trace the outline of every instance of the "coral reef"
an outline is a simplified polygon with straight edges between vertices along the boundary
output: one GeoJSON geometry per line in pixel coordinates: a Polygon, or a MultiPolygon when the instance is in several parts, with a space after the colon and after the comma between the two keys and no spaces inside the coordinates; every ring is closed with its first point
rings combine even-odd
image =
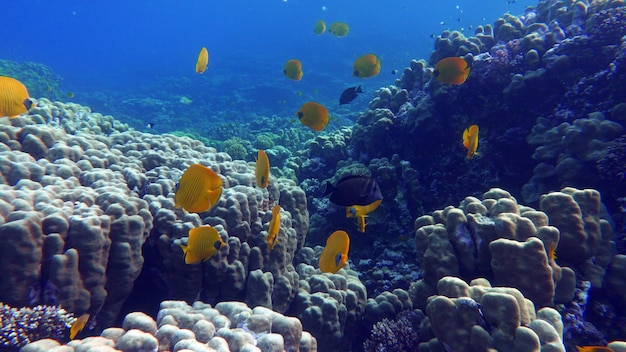
{"type": "MultiPolygon", "coordinates": [[[[129,313],[124,319],[121,328],[106,328],[99,337],[90,337],[66,343],[70,351],[117,351],[126,352],[149,351],[178,351],[182,350],[203,351],[250,351],[267,352],[292,351],[317,352],[316,341],[308,332],[302,330],[302,325],[298,319],[285,316],[262,307],[251,308],[240,302],[222,302],[213,307],[198,301],[191,306],[182,301],[163,301],[156,320],[140,312],[129,313]]],[[[22,351],[31,352],[61,350],[60,343],[41,334],[40,340],[26,344],[22,351]]]]}
{"type": "MultiPolygon", "coordinates": [[[[624,7],[620,1],[598,2],[540,1],[536,7],[531,7],[521,16],[505,15],[491,24],[477,27],[474,36],[466,37],[462,32],[446,31],[436,38],[429,62],[413,60],[393,86],[381,88],[354,126],[350,145],[351,155],[357,162],[396,155],[417,170],[416,180],[430,196],[422,203],[426,210],[438,208],[463,197],[459,189],[487,189],[496,183],[512,190],[525,189],[514,193],[529,203],[537,202],[540,195],[552,189],[566,186],[602,188],[602,183],[593,171],[593,164],[605,154],[610,142],[622,134],[624,122],[619,104],[626,98],[619,84],[623,69],[622,26],[624,7]],[[446,86],[429,78],[429,66],[448,56],[463,56],[473,68],[468,80],[461,86],[446,86]],[[463,163],[460,135],[468,124],[479,124],[481,132],[478,161],[463,163]],[[540,154],[550,159],[546,162],[538,153],[547,149],[553,152],[540,154]],[[533,126],[535,116],[544,116],[537,124],[533,126]],[[531,159],[532,152],[539,165],[531,159]],[[560,126],[562,133],[555,133],[560,126]]],[[[412,207],[411,215],[420,214],[412,207]]],[[[607,203],[615,210],[613,200],[607,203]]]]}
{"type": "Polygon", "coordinates": [[[211,302],[245,296],[247,285],[254,292],[253,280],[247,281],[248,273],[259,269],[277,276],[271,285],[258,281],[277,302],[276,309],[284,311],[297,292],[298,278],[290,264],[296,250],[303,246],[308,226],[306,196],[291,181],[275,179],[267,191],[254,188],[254,166],[242,161],[232,162],[230,157],[189,139],[170,136],[156,136],[128,131],[116,121],[109,121],[75,104],[49,103],[42,99],[39,107],[28,116],[5,121],[13,125],[2,124],[2,188],[1,263],[6,266],[0,300],[18,306],[36,303],[59,304],[79,314],[86,311],[98,316],[98,324],[104,328],[113,322],[144,265],[142,245],[150,237],[146,248],[159,257],[150,263],[166,281],[174,296],[192,301],[196,295],[211,302]],[[191,162],[207,162],[225,177],[225,192],[214,212],[202,216],[173,211],[174,182],[191,162]],[[189,267],[182,261],[180,242],[190,228],[203,223],[217,226],[228,245],[207,264],[189,267]],[[266,249],[264,228],[269,222],[271,205],[279,202],[286,211],[279,235],[279,243],[271,253],[266,249]],[[222,278],[218,280],[203,280],[202,276],[222,278]],[[48,121],[48,125],[31,125],[48,121]]]}
{"type": "MultiPolygon", "coordinates": [[[[180,95],[119,98],[126,114],[141,109],[145,117],[166,125],[196,120],[203,141],[184,136],[141,134],[110,116],[92,112],[88,107],[40,99],[28,116],[0,120],[0,299],[3,303],[3,320],[2,342],[29,351],[70,348],[77,350],[168,350],[301,351],[386,350],[570,350],[576,345],[605,344],[612,339],[626,339],[624,228],[611,222],[609,212],[618,213],[625,197],[624,178],[626,94],[621,84],[626,76],[625,8],[622,1],[541,1],[520,16],[506,14],[493,23],[477,27],[473,36],[447,30],[437,37],[429,61],[413,60],[392,86],[380,88],[352,128],[331,128],[317,135],[293,127],[275,112],[242,110],[245,122],[220,110],[218,105],[238,104],[241,96],[216,103],[214,116],[198,119],[205,104],[174,120],[179,105],[202,104],[202,99],[180,95]],[[323,184],[357,172],[376,178],[384,196],[381,208],[368,217],[367,233],[359,235],[344,210],[323,198],[323,184]],[[208,212],[188,213],[173,206],[176,181],[192,163],[204,164],[219,174],[225,187],[217,205],[208,212]],[[339,226],[351,233],[350,263],[335,274],[322,274],[317,266],[322,247],[311,248],[339,226]],[[225,243],[209,260],[193,266],[184,263],[181,245],[186,244],[189,230],[200,225],[213,225],[225,243]],[[447,56],[462,56],[472,68],[465,84],[450,86],[431,79],[432,66],[447,56]],[[63,312],[91,313],[95,326],[84,335],[101,334],[62,345],[71,317],[63,312]],[[255,187],[253,156],[258,148],[268,151],[273,175],[267,189],[255,187]],[[467,161],[461,142],[462,131],[470,124],[480,125],[479,157],[467,161]],[[267,234],[273,205],[282,206],[278,243],[272,251],[267,248],[267,234]],[[21,311],[6,306],[51,305],[23,309],[26,315],[53,322],[46,331],[31,322],[27,328],[17,327],[21,311]],[[127,315],[119,328],[110,328],[131,305],[157,317],[135,312],[127,315]]],[[[611,342],[617,351],[624,343],[611,342]]],[[[42,71],[51,83],[57,79],[42,71]]]]}
{"type": "Polygon", "coordinates": [[[62,340],[67,337],[69,329],[75,318],[63,308],[56,306],[50,306],[40,305],[32,307],[14,308],[0,302],[0,348],[4,351],[17,351],[22,347],[34,341],[45,339],[51,339],[62,340]]]}
{"type": "Polygon", "coordinates": [[[399,313],[396,319],[392,320],[385,318],[374,325],[370,338],[364,343],[364,351],[369,352],[385,351],[394,352],[404,352],[417,351],[417,347],[419,343],[419,325],[424,317],[418,313],[413,312],[399,313]]]}
{"type": "Polygon", "coordinates": [[[304,328],[315,336],[320,350],[329,351],[341,351],[349,348],[350,339],[355,331],[356,324],[363,316],[367,299],[367,291],[358,278],[357,273],[344,267],[335,274],[323,274],[311,264],[317,265],[323,247],[317,246],[314,249],[307,247],[301,249],[296,259],[297,271],[301,279],[298,293],[288,313],[298,317],[302,322],[304,328]]]}
{"type": "MultiPolygon", "coordinates": [[[[154,301],[172,297],[190,302],[200,299],[215,305],[235,299],[253,306],[262,306],[280,313],[291,312],[302,320],[304,326],[319,335],[321,348],[349,343],[345,334],[363,314],[367,293],[355,274],[337,274],[328,279],[312,266],[296,269],[300,262],[294,260],[297,252],[308,253],[306,264],[317,263],[310,248],[304,246],[309,224],[306,195],[292,180],[272,177],[267,190],[255,187],[254,164],[233,158],[190,138],[167,135],[156,136],[124,129],[106,134],[99,116],[75,104],[50,103],[44,101],[32,115],[4,121],[8,123],[2,125],[2,199],[0,231],[0,264],[5,265],[0,300],[15,305],[43,303],[60,305],[77,314],[88,312],[94,316],[95,332],[112,326],[123,305],[146,307],[146,312],[154,312],[154,301]],[[198,162],[208,165],[221,176],[224,187],[221,198],[210,212],[188,213],[174,207],[175,182],[189,165],[198,162]],[[204,224],[214,226],[226,244],[209,260],[197,265],[185,265],[181,248],[189,229],[204,224]],[[270,251],[267,246],[267,234],[272,207],[278,203],[283,208],[277,245],[270,251]],[[328,315],[327,306],[335,306],[334,325],[329,329],[317,318],[321,308],[328,315]],[[324,294],[324,305],[314,298],[324,294]],[[155,293],[146,300],[145,290],[155,293]]],[[[267,344],[277,343],[271,337],[267,344]]]]}
{"type": "Polygon", "coordinates": [[[462,351],[482,351],[492,348],[502,351],[531,351],[545,348],[554,351],[566,351],[561,339],[563,328],[560,314],[552,308],[545,308],[535,311],[534,305],[527,300],[519,291],[506,287],[491,287],[486,279],[474,279],[470,285],[457,278],[443,277],[437,284],[439,294],[430,298],[426,309],[428,318],[426,322],[436,337],[420,345],[420,350],[435,351],[443,345],[446,349],[462,351]]]}
{"type": "Polygon", "coordinates": [[[65,97],[61,90],[62,78],[49,67],[41,63],[29,62],[18,62],[6,60],[0,60],[0,76],[6,76],[13,77],[21,81],[27,86],[31,97],[40,98],[46,98],[54,100],[59,100],[65,97]]]}

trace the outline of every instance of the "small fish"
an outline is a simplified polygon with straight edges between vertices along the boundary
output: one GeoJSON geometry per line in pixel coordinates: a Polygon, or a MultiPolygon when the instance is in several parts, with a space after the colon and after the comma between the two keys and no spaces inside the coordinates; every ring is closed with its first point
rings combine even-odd
{"type": "Polygon", "coordinates": [[[578,352],[614,352],[614,350],[610,348],[602,346],[576,346],[578,352]]]}
{"type": "Polygon", "coordinates": [[[399,235],[398,238],[401,242],[406,242],[410,240],[411,238],[410,236],[406,235],[399,235]]]}
{"type": "Polygon", "coordinates": [[[278,235],[280,228],[280,214],[281,208],[278,204],[272,208],[272,218],[269,225],[268,232],[268,238],[267,236],[268,246],[269,250],[273,250],[274,246],[278,241],[278,235]]]}
{"type": "Polygon", "coordinates": [[[366,54],[354,60],[353,69],[353,76],[361,78],[367,78],[375,76],[379,73],[381,68],[381,64],[380,60],[376,55],[372,54],[366,54]]]}
{"type": "Polygon", "coordinates": [[[199,74],[201,74],[205,72],[208,66],[209,58],[208,49],[207,51],[206,47],[202,47],[198,55],[197,62],[196,61],[195,71],[199,74]]]}
{"type": "Polygon", "coordinates": [[[213,208],[217,203],[222,193],[222,181],[219,175],[209,168],[200,164],[193,164],[184,172],[180,179],[178,188],[175,194],[175,207],[181,207],[190,212],[205,212],[213,208]]]}
{"type": "Polygon", "coordinates": [[[297,81],[301,80],[302,76],[303,76],[302,65],[300,61],[296,59],[292,59],[287,61],[285,65],[283,70],[283,74],[288,78],[297,81]]]}
{"type": "Polygon", "coordinates": [[[394,75],[398,73],[398,70],[394,69],[391,71],[392,76],[393,75],[394,75]]]}
{"type": "Polygon", "coordinates": [[[71,99],[75,97],[75,94],[72,92],[68,92],[66,93],[67,97],[71,99]]]}
{"type": "Polygon", "coordinates": [[[330,194],[330,201],[340,206],[351,207],[356,205],[363,206],[367,206],[378,200],[382,200],[383,198],[379,187],[375,179],[363,176],[351,176],[353,175],[342,178],[335,186],[326,181],[326,186],[325,195],[330,194]]]}
{"type": "Polygon", "coordinates": [[[358,205],[353,205],[349,207],[346,207],[346,218],[356,218],[357,224],[357,230],[362,233],[365,233],[365,228],[367,224],[366,221],[366,217],[372,212],[377,209],[381,202],[381,199],[379,199],[366,206],[358,205]]]}
{"type": "Polygon", "coordinates": [[[154,128],[155,124],[153,122],[149,122],[148,124],[147,122],[146,128],[150,129],[154,128]]]}
{"type": "Polygon", "coordinates": [[[557,259],[556,252],[557,243],[556,242],[552,242],[549,246],[547,252],[548,258],[554,261],[557,259]]]}
{"type": "Polygon", "coordinates": [[[269,184],[269,173],[270,167],[269,160],[265,151],[263,150],[259,150],[257,156],[255,171],[256,183],[259,188],[267,188],[269,184]]]}
{"type": "Polygon", "coordinates": [[[30,97],[27,88],[19,81],[13,78],[5,76],[0,76],[0,117],[8,116],[9,118],[13,118],[25,113],[33,107],[34,102],[30,97]]]}
{"type": "Polygon", "coordinates": [[[435,34],[433,33],[431,33],[430,36],[430,38],[435,38],[435,34]]]}
{"type": "Polygon", "coordinates": [[[448,57],[440,60],[436,65],[432,75],[438,80],[443,83],[456,85],[464,83],[470,73],[471,69],[467,62],[463,58],[457,57],[448,57]]]}
{"type": "Polygon", "coordinates": [[[89,320],[90,316],[90,314],[86,313],[77,318],[76,320],[72,325],[70,329],[70,340],[73,340],[77,335],[79,333],[82,331],[89,320]]]}
{"type": "Polygon", "coordinates": [[[195,264],[210,259],[225,244],[220,237],[218,231],[214,228],[208,225],[203,225],[189,230],[189,235],[187,245],[181,245],[183,252],[186,265],[187,264],[195,264]]]}
{"type": "Polygon", "coordinates": [[[476,125],[472,125],[465,129],[463,136],[463,143],[464,147],[468,150],[467,155],[467,159],[472,159],[476,155],[478,155],[477,151],[478,145],[478,139],[479,127],[476,125]]]}
{"type": "Polygon", "coordinates": [[[296,114],[299,120],[303,125],[308,127],[312,130],[318,132],[324,129],[327,125],[329,121],[329,117],[328,110],[322,105],[318,103],[314,102],[308,102],[304,103],[296,114]]]}
{"type": "Polygon", "coordinates": [[[350,240],[348,234],[344,231],[339,230],[332,233],[328,238],[326,242],[326,245],[320,256],[319,263],[319,267],[322,273],[335,273],[344,266],[345,266],[348,260],[348,255],[350,240]]]}
{"type": "Polygon", "coordinates": [[[324,33],[326,30],[326,25],[325,21],[320,19],[315,24],[314,28],[314,32],[316,35],[320,35],[324,33]]]}
{"type": "Polygon", "coordinates": [[[355,218],[363,216],[366,216],[378,208],[382,200],[383,199],[379,199],[367,205],[354,205],[346,207],[346,218],[355,218]]]}
{"type": "Polygon", "coordinates": [[[343,37],[347,36],[349,32],[349,25],[343,22],[334,22],[329,25],[328,29],[328,33],[340,38],[343,37]]]}
{"type": "Polygon", "coordinates": [[[360,85],[356,87],[351,87],[346,89],[343,91],[339,100],[339,104],[342,105],[347,104],[351,102],[357,97],[359,93],[363,93],[362,88],[361,90],[361,85],[360,85]]]}
{"type": "Polygon", "coordinates": [[[357,222],[357,230],[362,233],[365,233],[365,229],[367,224],[366,221],[366,215],[356,216],[357,222]]]}

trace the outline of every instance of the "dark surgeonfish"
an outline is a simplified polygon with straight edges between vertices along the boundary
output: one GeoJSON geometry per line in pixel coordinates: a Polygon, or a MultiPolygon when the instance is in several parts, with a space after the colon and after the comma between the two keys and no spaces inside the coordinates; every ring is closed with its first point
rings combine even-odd
{"type": "Polygon", "coordinates": [[[371,204],[377,200],[383,199],[380,189],[377,183],[373,178],[362,176],[347,176],[343,178],[334,186],[327,181],[325,195],[331,194],[330,197],[330,201],[338,205],[348,207],[356,205],[365,206],[371,204]]]}
{"type": "Polygon", "coordinates": [[[340,98],[339,103],[341,105],[347,104],[351,102],[357,97],[359,93],[363,93],[362,88],[361,90],[361,85],[360,85],[356,87],[350,87],[343,91],[340,98]]]}

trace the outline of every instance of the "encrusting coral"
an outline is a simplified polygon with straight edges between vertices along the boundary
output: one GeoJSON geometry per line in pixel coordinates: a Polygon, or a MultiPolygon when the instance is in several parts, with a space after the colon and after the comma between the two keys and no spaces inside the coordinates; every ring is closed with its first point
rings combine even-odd
{"type": "Polygon", "coordinates": [[[27,307],[19,309],[11,307],[0,302],[0,347],[16,350],[31,342],[43,339],[52,339],[61,340],[67,337],[69,328],[76,319],[63,308],[56,306],[49,306],[39,305],[31,308],[27,307]]]}
{"type": "Polygon", "coordinates": [[[0,148],[2,155],[2,199],[0,233],[2,240],[0,262],[5,265],[6,279],[2,281],[0,300],[18,306],[36,303],[60,304],[78,313],[87,311],[98,315],[98,323],[106,327],[113,321],[143,267],[142,246],[150,234],[154,223],[158,247],[172,288],[180,298],[192,299],[203,289],[201,296],[214,301],[243,294],[248,272],[258,269],[277,275],[275,282],[277,305],[287,306],[297,290],[298,278],[290,264],[296,249],[303,246],[308,224],[305,194],[290,180],[274,180],[268,191],[254,188],[254,176],[251,165],[241,161],[233,162],[227,154],[220,154],[189,139],[170,136],[155,136],[134,132],[103,134],[99,117],[75,105],[51,104],[42,99],[33,116],[9,120],[13,125],[1,125],[4,138],[0,148]],[[173,207],[174,181],[189,164],[201,161],[208,163],[223,175],[225,191],[216,209],[208,214],[184,214],[173,207]],[[189,229],[204,223],[217,226],[227,244],[209,263],[190,267],[184,263],[179,243],[189,229]],[[264,223],[269,223],[268,211],[272,203],[280,203],[286,212],[275,251],[269,252],[265,243],[264,223]],[[212,270],[224,280],[204,281],[200,278],[212,270]],[[75,128],[77,116],[73,111],[81,111],[80,120],[90,127],[75,128]],[[26,124],[29,119],[41,123],[47,120],[52,126],[26,124]],[[61,129],[53,127],[55,123],[69,127],[61,129]],[[24,143],[27,136],[35,142],[24,143]]]}
{"type": "Polygon", "coordinates": [[[567,188],[543,196],[540,205],[541,211],[520,205],[509,193],[500,189],[493,189],[485,193],[482,201],[468,196],[458,208],[450,207],[434,212],[433,216],[425,215],[415,221],[418,258],[424,271],[422,280],[415,285],[416,292],[424,292],[417,300],[419,306],[424,306],[426,294],[434,289],[438,280],[445,276],[473,277],[477,274],[492,278],[497,285],[516,287],[539,307],[549,306],[554,302],[566,302],[572,299],[576,283],[573,268],[587,279],[601,284],[604,272],[611,259],[611,228],[607,220],[600,218],[600,194],[594,190],[579,190],[567,188]],[[594,262],[588,261],[593,256],[594,262]]]}
{"type": "MultiPolygon", "coordinates": [[[[190,301],[201,299],[213,304],[234,299],[307,318],[307,312],[317,305],[317,301],[302,301],[295,307],[294,302],[301,286],[310,276],[301,277],[293,265],[296,251],[303,249],[308,227],[307,196],[292,180],[272,178],[268,189],[255,188],[254,165],[218,152],[193,140],[169,135],[157,136],[131,131],[104,133],[99,124],[107,121],[74,104],[65,112],[63,104],[41,100],[36,114],[4,121],[11,123],[0,125],[5,137],[2,144],[2,199],[0,233],[2,240],[0,262],[6,266],[0,300],[19,306],[37,303],[58,304],[78,314],[91,312],[97,331],[111,326],[142,270],[166,285],[164,294],[190,301]],[[190,164],[205,163],[221,176],[224,188],[221,198],[211,212],[187,213],[174,207],[175,181],[190,164]],[[181,247],[190,229],[204,224],[214,225],[225,244],[212,258],[198,265],[185,265],[181,247]],[[268,250],[266,237],[272,208],[277,203],[282,207],[281,222],[277,243],[273,250],[268,250]],[[33,143],[21,144],[20,136],[32,136],[33,143]],[[76,118],[80,118],[82,128],[76,128],[76,118]]],[[[355,298],[333,295],[325,299],[338,307],[348,304],[352,322],[360,318],[366,298],[365,289],[354,276],[354,284],[338,283],[333,292],[356,290],[355,298]]],[[[334,328],[335,338],[322,340],[322,344],[344,340],[344,320],[334,328]]],[[[317,325],[312,315],[306,325],[317,325]]]]}
{"type": "Polygon", "coordinates": [[[183,350],[202,351],[231,351],[270,352],[291,351],[312,352],[317,351],[316,339],[303,329],[299,319],[284,316],[269,309],[259,307],[252,309],[240,302],[222,302],[213,307],[198,301],[191,306],[183,301],[163,301],[156,319],[142,313],[131,313],[125,316],[121,328],[106,328],[99,336],[73,340],[65,346],[54,340],[54,336],[43,334],[38,335],[41,340],[25,345],[21,351],[29,352],[62,351],[117,351],[126,352],[149,351],[179,351],[183,350]]]}

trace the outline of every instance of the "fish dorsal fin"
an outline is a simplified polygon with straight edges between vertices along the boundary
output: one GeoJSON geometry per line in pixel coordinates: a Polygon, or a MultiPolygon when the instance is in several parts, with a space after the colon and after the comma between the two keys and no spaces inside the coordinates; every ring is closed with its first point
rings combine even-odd
{"type": "Polygon", "coordinates": [[[351,179],[367,177],[368,176],[358,175],[347,175],[340,179],[337,183],[337,185],[344,182],[349,180],[351,179]]]}
{"type": "Polygon", "coordinates": [[[208,189],[206,193],[206,197],[209,201],[211,209],[218,201],[221,196],[222,192],[222,187],[219,187],[219,188],[211,190],[212,189],[208,189]]]}
{"type": "Polygon", "coordinates": [[[463,144],[466,149],[469,149],[470,139],[470,129],[469,127],[465,129],[463,135],[463,144]]]}

